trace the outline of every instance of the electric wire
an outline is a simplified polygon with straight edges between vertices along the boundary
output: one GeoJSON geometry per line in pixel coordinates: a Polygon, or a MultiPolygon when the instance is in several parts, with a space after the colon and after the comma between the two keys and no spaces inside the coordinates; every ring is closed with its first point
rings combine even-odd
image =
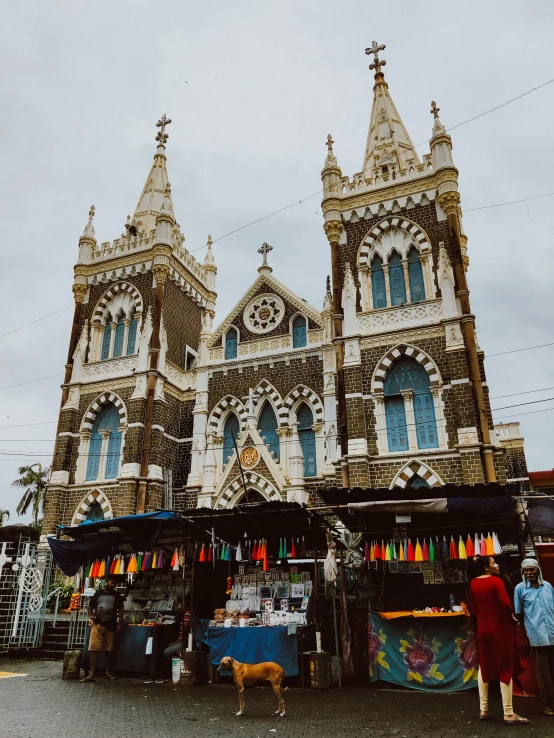
{"type": "Polygon", "coordinates": [[[47,318],[69,309],[74,305],[70,305],[65,307],[48,314],[19,327],[0,335],[0,338],[10,335],[23,329],[39,322],[47,318]]]}

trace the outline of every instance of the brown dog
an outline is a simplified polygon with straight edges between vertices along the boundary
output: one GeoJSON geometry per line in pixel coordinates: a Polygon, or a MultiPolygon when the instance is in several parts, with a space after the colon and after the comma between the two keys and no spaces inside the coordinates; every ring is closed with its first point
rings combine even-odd
{"type": "Polygon", "coordinates": [[[274,713],[282,717],[285,716],[285,705],[282,692],[281,683],[285,676],[283,668],[276,663],[272,662],[265,662],[253,665],[241,663],[226,655],[221,661],[217,671],[230,671],[232,674],[239,693],[239,711],[237,717],[243,714],[245,705],[244,694],[245,687],[250,687],[260,682],[269,681],[275,694],[278,698],[278,710],[274,713]]]}

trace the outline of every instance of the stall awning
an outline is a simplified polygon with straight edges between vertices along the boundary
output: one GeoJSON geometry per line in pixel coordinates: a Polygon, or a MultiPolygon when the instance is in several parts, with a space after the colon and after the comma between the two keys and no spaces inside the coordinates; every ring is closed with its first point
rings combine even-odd
{"type": "Polygon", "coordinates": [[[443,529],[492,527],[515,526],[515,500],[510,493],[517,489],[500,485],[487,485],[463,486],[448,485],[440,488],[372,489],[355,488],[351,490],[334,488],[318,491],[328,507],[328,511],[337,516],[348,530],[386,534],[396,522],[396,514],[411,514],[410,529],[415,532],[438,528],[443,529]]]}
{"type": "Polygon", "coordinates": [[[528,517],[529,525],[533,534],[537,536],[554,536],[554,499],[547,497],[536,496],[538,497],[530,497],[526,499],[528,507],[528,517]]]}
{"type": "Polygon", "coordinates": [[[108,556],[119,551],[128,551],[151,550],[154,545],[177,543],[186,532],[187,524],[177,512],[169,511],[158,511],[137,515],[123,516],[92,523],[86,523],[76,526],[56,526],[62,535],[69,536],[74,540],[60,539],[49,535],[48,540],[55,562],[67,576],[72,576],[93,558],[108,556]]]}
{"type": "Polygon", "coordinates": [[[199,508],[185,511],[181,514],[187,521],[192,522],[207,531],[213,529],[216,536],[232,544],[242,540],[245,535],[251,539],[263,537],[269,539],[277,539],[282,536],[305,536],[307,545],[310,549],[316,541],[319,546],[325,547],[325,531],[328,525],[323,518],[297,503],[270,501],[257,503],[239,505],[232,508],[199,508]]]}

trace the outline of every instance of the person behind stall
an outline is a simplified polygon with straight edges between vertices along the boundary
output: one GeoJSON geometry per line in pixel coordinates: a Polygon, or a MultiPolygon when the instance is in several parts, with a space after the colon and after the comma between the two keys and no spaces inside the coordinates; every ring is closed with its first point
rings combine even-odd
{"type": "Polygon", "coordinates": [[[175,657],[179,657],[182,649],[182,643],[187,643],[188,639],[188,635],[192,626],[193,615],[189,602],[185,602],[181,611],[182,617],[180,632],[178,638],[169,644],[164,650],[164,657],[169,660],[175,657]]]}
{"type": "Polygon", "coordinates": [[[114,680],[116,676],[112,675],[114,644],[116,632],[123,624],[123,598],[115,590],[115,583],[114,579],[108,579],[104,588],[97,591],[90,600],[88,609],[90,632],[88,649],[90,662],[90,674],[80,681],[85,682],[95,682],[98,652],[102,650],[106,652],[106,679],[114,680]]]}
{"type": "Polygon", "coordinates": [[[500,575],[500,569],[493,556],[479,556],[474,559],[475,576],[470,583],[470,610],[476,621],[476,642],[479,665],[478,686],[480,705],[480,720],[488,720],[488,694],[489,682],[494,679],[499,679],[504,713],[504,722],[508,725],[530,723],[527,719],[516,714],[513,709],[512,699],[513,687],[515,625],[517,621],[513,614],[511,602],[500,575]]]}
{"type": "Polygon", "coordinates": [[[531,648],[532,659],[538,687],[543,706],[544,715],[554,716],[554,589],[550,583],[543,580],[541,568],[535,559],[529,558],[521,563],[522,582],[515,587],[514,600],[515,612],[520,622],[524,623],[531,648]]]}

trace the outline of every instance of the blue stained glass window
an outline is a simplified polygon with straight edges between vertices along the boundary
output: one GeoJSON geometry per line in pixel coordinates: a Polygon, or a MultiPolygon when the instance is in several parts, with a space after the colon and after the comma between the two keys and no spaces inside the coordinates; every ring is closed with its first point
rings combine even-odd
{"type": "Polygon", "coordinates": [[[135,354],[136,342],[137,331],[138,325],[138,321],[133,317],[130,323],[129,330],[127,348],[127,355],[135,354]]]}
{"type": "Polygon", "coordinates": [[[94,501],[90,506],[86,514],[85,520],[80,524],[87,522],[93,523],[95,522],[99,522],[105,519],[104,511],[103,511],[102,507],[98,501],[94,501]]]}
{"type": "Polygon", "coordinates": [[[304,457],[304,476],[316,476],[317,472],[316,457],[316,446],[315,433],[313,429],[313,415],[311,409],[304,402],[300,407],[297,413],[298,431],[301,445],[304,457]]]}
{"type": "Polygon", "coordinates": [[[238,436],[239,430],[239,422],[237,416],[232,412],[228,417],[225,423],[223,437],[224,435],[223,450],[223,465],[226,465],[230,458],[234,450],[233,433],[236,440],[238,436]]]}
{"type": "Polygon", "coordinates": [[[93,425],[88,458],[86,480],[92,481],[98,478],[100,467],[105,464],[105,478],[116,478],[119,467],[119,461],[121,450],[121,433],[117,430],[120,420],[118,410],[113,404],[108,403],[97,416],[93,425]],[[102,443],[102,436],[99,432],[103,430],[110,430],[106,460],[101,457],[102,443]]]}
{"type": "Polygon", "coordinates": [[[237,347],[238,337],[236,329],[232,328],[228,330],[225,339],[225,359],[235,359],[237,356],[237,347]]]}
{"type": "Polygon", "coordinates": [[[373,305],[374,309],[385,307],[387,306],[386,293],[385,278],[382,266],[382,258],[376,256],[371,265],[372,273],[371,277],[372,281],[373,305]]]}
{"type": "Polygon", "coordinates": [[[394,306],[406,303],[406,292],[404,278],[404,272],[400,256],[395,252],[389,261],[389,276],[391,299],[391,304],[394,306]]]}
{"type": "Polygon", "coordinates": [[[109,358],[109,354],[111,337],[111,326],[109,322],[111,319],[108,315],[108,319],[105,325],[102,345],[101,360],[105,360],[109,358]]]}
{"type": "Polygon", "coordinates": [[[265,442],[270,452],[274,453],[277,460],[281,459],[280,458],[279,438],[277,432],[277,420],[272,407],[269,402],[266,402],[259,417],[258,424],[258,428],[261,436],[265,437],[265,442]]]}
{"type": "Polygon", "coordinates": [[[429,484],[421,477],[419,475],[415,475],[409,482],[407,486],[413,488],[429,488],[429,484]]]}
{"type": "Polygon", "coordinates": [[[293,346],[294,348],[306,346],[307,344],[307,339],[306,320],[304,316],[297,316],[293,322],[293,346]]]}
{"type": "Polygon", "coordinates": [[[408,446],[404,399],[401,394],[401,390],[411,390],[413,394],[413,402],[418,448],[435,448],[439,446],[433,399],[430,390],[430,382],[428,374],[421,364],[410,358],[403,358],[393,364],[386,376],[384,386],[386,419],[389,444],[389,451],[406,450],[408,446]]]}
{"type": "Polygon", "coordinates": [[[125,329],[124,322],[124,316],[121,315],[118,320],[115,332],[114,347],[113,357],[120,357],[123,352],[123,346],[125,329]]]}
{"type": "Polygon", "coordinates": [[[418,251],[412,247],[409,252],[408,257],[408,267],[410,286],[410,294],[412,302],[418,302],[426,299],[422,268],[418,251]]]}

